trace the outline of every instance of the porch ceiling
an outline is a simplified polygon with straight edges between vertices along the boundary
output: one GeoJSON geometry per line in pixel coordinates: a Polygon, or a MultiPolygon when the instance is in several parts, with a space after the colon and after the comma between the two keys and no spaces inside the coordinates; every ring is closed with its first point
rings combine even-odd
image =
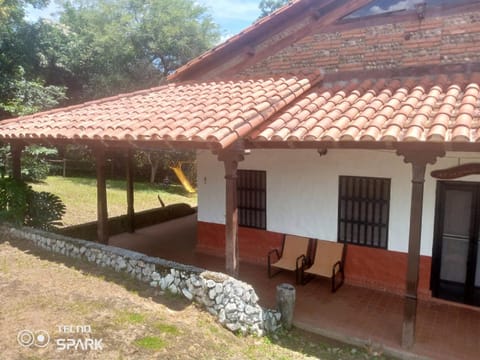
{"type": "Polygon", "coordinates": [[[34,141],[100,141],[108,143],[131,142],[144,145],[164,143],[184,145],[189,143],[191,147],[205,147],[206,142],[210,147],[220,149],[226,147],[247,134],[277,112],[307,91],[321,79],[320,73],[315,73],[308,76],[294,76],[269,79],[226,81],[199,83],[194,82],[173,84],[122,95],[8,120],[0,122],[0,140],[11,141],[19,140],[34,141]]]}
{"type": "Polygon", "coordinates": [[[329,82],[327,80],[313,88],[250,134],[247,141],[254,147],[280,147],[283,142],[292,147],[357,147],[372,147],[398,143],[419,143],[442,144],[447,147],[453,147],[457,144],[470,145],[480,144],[480,72],[464,72],[456,74],[402,77],[329,82]]]}

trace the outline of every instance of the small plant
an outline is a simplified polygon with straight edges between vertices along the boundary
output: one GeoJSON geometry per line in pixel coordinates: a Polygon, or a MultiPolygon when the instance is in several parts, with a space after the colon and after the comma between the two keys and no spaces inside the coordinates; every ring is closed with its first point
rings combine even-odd
{"type": "Polygon", "coordinates": [[[144,349],[150,350],[154,350],[154,351],[163,349],[166,345],[165,341],[157,337],[152,336],[148,336],[148,337],[141,338],[135,341],[135,345],[144,349]]]}
{"type": "Polygon", "coordinates": [[[180,331],[179,330],[176,326],[168,324],[162,323],[157,323],[153,326],[162,333],[168,334],[175,335],[179,334],[180,331]]]}
{"type": "Polygon", "coordinates": [[[56,225],[61,225],[61,220],[66,210],[65,206],[59,197],[53,194],[46,192],[36,192],[29,186],[26,183],[9,178],[0,179],[0,220],[6,221],[16,225],[24,225],[39,228],[48,231],[54,229],[56,225]]]}
{"type": "Polygon", "coordinates": [[[15,225],[23,225],[27,210],[27,202],[28,186],[24,183],[9,178],[0,179],[0,219],[15,225]]]}
{"type": "Polygon", "coordinates": [[[146,318],[147,317],[143,314],[131,312],[127,312],[120,314],[118,317],[118,322],[125,324],[140,324],[145,322],[146,318]]]}
{"type": "Polygon", "coordinates": [[[60,198],[52,193],[44,192],[35,192],[30,188],[27,195],[27,215],[25,219],[25,225],[46,230],[52,230],[57,226],[62,225],[61,220],[66,211],[66,207],[60,198]]]}

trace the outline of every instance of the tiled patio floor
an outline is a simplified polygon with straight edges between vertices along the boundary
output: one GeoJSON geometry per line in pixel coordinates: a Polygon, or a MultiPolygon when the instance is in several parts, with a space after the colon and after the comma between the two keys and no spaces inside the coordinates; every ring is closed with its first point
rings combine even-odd
{"type": "MultiPolygon", "coordinates": [[[[331,337],[358,344],[368,342],[381,345],[390,350],[405,355],[400,345],[403,314],[403,298],[393,294],[367,289],[346,284],[333,295],[330,291],[330,284],[327,280],[316,279],[304,286],[296,286],[296,303],[294,323],[298,327],[331,337]]],[[[464,307],[449,303],[436,301],[427,302],[420,301],[417,314],[416,343],[411,351],[413,355],[435,359],[480,359],[480,309],[464,307]]],[[[217,271],[224,271],[224,259],[194,252],[196,229],[194,215],[165,224],[138,230],[135,234],[122,234],[111,238],[110,245],[128,248],[140,252],[217,271]]],[[[266,266],[242,263],[240,269],[240,279],[252,284],[259,295],[261,304],[268,307],[275,307],[276,286],[282,282],[294,283],[293,274],[281,273],[270,280],[266,274],[266,266]]]]}

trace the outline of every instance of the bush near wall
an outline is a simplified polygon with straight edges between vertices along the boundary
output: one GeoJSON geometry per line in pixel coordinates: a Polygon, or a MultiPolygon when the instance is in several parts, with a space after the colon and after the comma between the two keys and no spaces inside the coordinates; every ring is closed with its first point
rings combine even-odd
{"type": "Polygon", "coordinates": [[[36,192],[27,183],[10,178],[0,178],[0,221],[7,221],[14,224],[21,225],[25,225],[52,231],[58,226],[62,225],[61,220],[66,211],[66,207],[58,196],[47,192],[36,192]]]}

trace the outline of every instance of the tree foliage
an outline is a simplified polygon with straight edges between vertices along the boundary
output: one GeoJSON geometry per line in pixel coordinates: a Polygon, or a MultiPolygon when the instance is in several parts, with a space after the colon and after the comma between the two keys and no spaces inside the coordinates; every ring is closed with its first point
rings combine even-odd
{"type": "MultiPolygon", "coordinates": [[[[21,162],[21,173],[23,181],[31,181],[35,182],[43,180],[48,176],[50,168],[50,164],[48,163],[48,159],[53,157],[58,154],[57,149],[36,145],[29,145],[22,151],[21,162]]],[[[12,171],[10,153],[10,146],[6,146],[0,147],[0,176],[3,177],[8,174],[10,176],[12,175],[12,171]]]]}
{"type": "Polygon", "coordinates": [[[64,10],[59,21],[75,35],[76,53],[70,66],[80,85],[83,98],[95,98],[157,85],[169,74],[184,63],[208,49],[219,39],[219,32],[205,8],[190,0],[71,0],[63,2],[64,10]]]}
{"type": "Polygon", "coordinates": [[[0,119],[11,116],[28,114],[55,106],[65,97],[65,88],[49,82],[41,70],[43,65],[41,54],[35,46],[37,39],[42,33],[37,30],[39,26],[27,23],[24,19],[24,7],[28,4],[37,7],[45,5],[48,1],[44,0],[0,0],[0,119]]]}
{"type": "Polygon", "coordinates": [[[40,8],[48,4],[49,0],[0,0],[0,26],[7,26],[12,23],[16,23],[22,20],[25,14],[24,10],[26,5],[31,5],[35,8],[40,8]]]}
{"type": "MultiPolygon", "coordinates": [[[[135,160],[139,168],[149,168],[150,172],[149,179],[150,183],[154,184],[157,180],[157,174],[159,169],[162,169],[164,173],[169,174],[171,171],[171,167],[182,162],[192,162],[195,158],[195,151],[140,151],[135,153],[135,160]]],[[[195,183],[196,173],[189,173],[187,177],[191,183],[195,183]]]]}
{"type": "Polygon", "coordinates": [[[9,81],[5,81],[3,89],[5,96],[4,100],[0,102],[0,110],[11,115],[28,115],[46,109],[51,108],[58,104],[63,99],[65,99],[65,88],[61,86],[45,85],[44,81],[40,79],[32,80],[26,80],[24,68],[18,65],[16,72],[12,73],[13,77],[9,81]]]}
{"type": "Polygon", "coordinates": [[[261,0],[259,4],[259,8],[261,11],[260,19],[270,14],[281,7],[289,3],[291,1],[287,0],[261,0]]]}
{"type": "Polygon", "coordinates": [[[48,158],[54,156],[58,154],[58,151],[54,148],[50,148],[42,146],[36,145],[33,145],[26,147],[22,153],[21,164],[22,175],[22,179],[26,181],[38,181],[45,180],[49,174],[50,166],[48,162],[48,158]]]}
{"type": "Polygon", "coordinates": [[[175,69],[206,50],[219,40],[219,31],[204,7],[193,0],[68,0],[62,1],[59,22],[40,20],[34,23],[27,22],[24,18],[26,5],[40,7],[47,4],[49,0],[0,0],[0,119],[17,115],[23,115],[54,107],[60,104],[70,104],[157,85],[175,69]]]}

